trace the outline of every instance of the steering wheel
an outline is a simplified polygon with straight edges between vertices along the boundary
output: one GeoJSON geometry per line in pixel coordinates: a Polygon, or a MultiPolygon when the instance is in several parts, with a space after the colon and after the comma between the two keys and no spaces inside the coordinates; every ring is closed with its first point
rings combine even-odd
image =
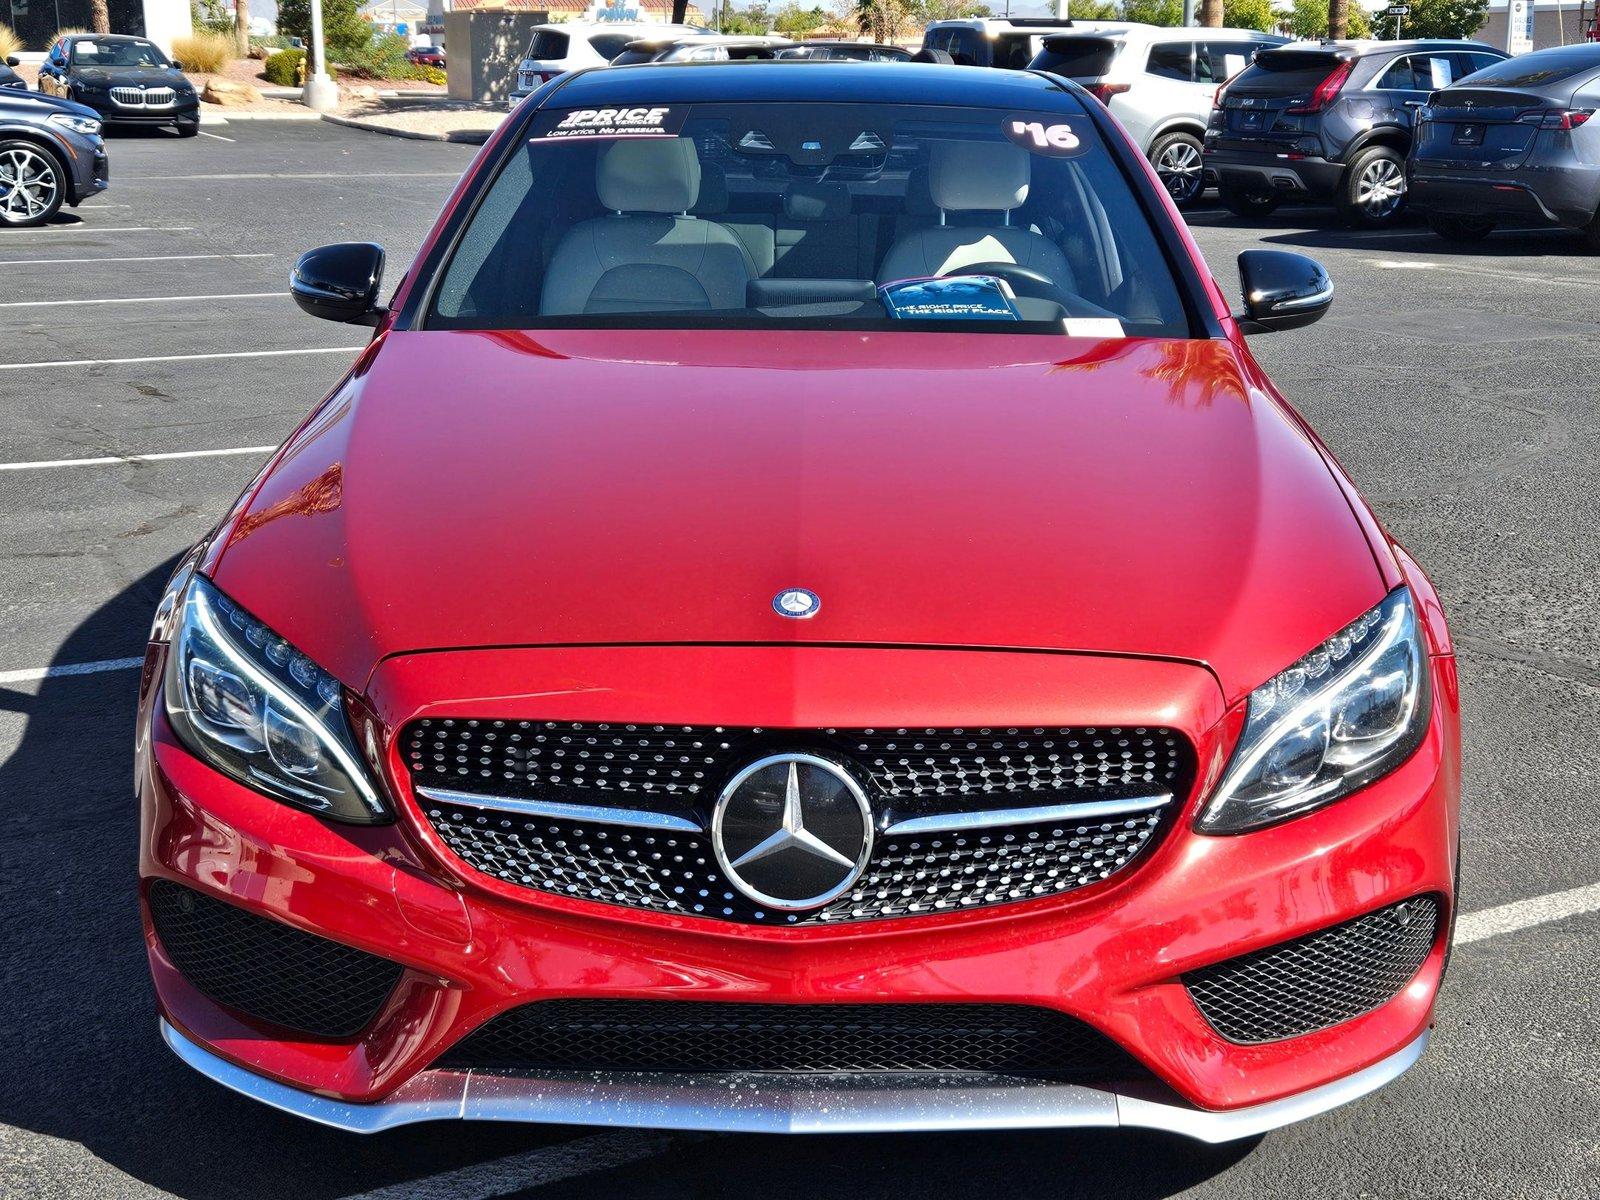
{"type": "Polygon", "coordinates": [[[1061,289],[1050,277],[1039,271],[1016,263],[997,261],[990,261],[965,265],[942,272],[941,278],[970,275],[987,275],[1005,279],[1017,295],[1055,302],[1065,307],[1065,298],[1061,289]]]}

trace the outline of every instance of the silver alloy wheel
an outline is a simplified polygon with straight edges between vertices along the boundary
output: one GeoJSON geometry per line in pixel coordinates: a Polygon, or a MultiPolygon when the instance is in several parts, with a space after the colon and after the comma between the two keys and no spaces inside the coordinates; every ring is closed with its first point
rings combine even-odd
{"type": "Polygon", "coordinates": [[[1178,140],[1168,145],[1158,154],[1154,165],[1158,175],[1174,200],[1180,202],[1188,201],[1198,195],[1202,185],[1202,155],[1189,142],[1178,140]]]}
{"type": "Polygon", "coordinates": [[[46,154],[26,147],[14,146],[0,154],[0,222],[18,224],[36,219],[49,210],[55,202],[60,186],[57,166],[46,154]]]}
{"type": "Polygon", "coordinates": [[[1394,214],[1405,197],[1406,183],[1402,169],[1392,159],[1381,157],[1375,159],[1364,168],[1357,182],[1356,203],[1369,217],[1382,218],[1394,214]]]}

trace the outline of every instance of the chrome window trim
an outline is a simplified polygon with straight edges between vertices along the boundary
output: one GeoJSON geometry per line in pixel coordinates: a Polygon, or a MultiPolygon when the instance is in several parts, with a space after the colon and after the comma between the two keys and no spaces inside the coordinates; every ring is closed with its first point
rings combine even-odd
{"type": "Polygon", "coordinates": [[[1172,792],[1151,795],[1105,800],[1031,807],[945,813],[889,821],[882,831],[884,836],[922,835],[1055,822],[1075,822],[1147,811],[1168,806],[1173,800],[1172,792]]]}
{"type": "Polygon", "coordinates": [[[701,822],[687,817],[647,810],[585,805],[466,792],[418,786],[416,793],[421,798],[489,811],[503,811],[525,816],[556,818],[610,825],[657,829],[688,833],[702,833],[706,830],[701,822]]]}
{"type": "Polygon", "coordinates": [[[824,1133],[1085,1127],[1157,1129],[1216,1144],[1253,1136],[1324,1113],[1377,1090],[1410,1069],[1427,1047],[1429,1031],[1362,1071],[1283,1099],[1226,1111],[1199,1110],[1158,1085],[1129,1086],[1126,1091],[981,1074],[829,1076],[827,1081],[760,1074],[562,1073],[541,1078],[497,1075],[477,1070],[424,1070],[379,1103],[352,1103],[314,1094],[251,1072],[208,1051],[162,1020],[159,1025],[166,1044],[188,1065],[220,1085],[283,1111],[348,1132],[371,1133],[423,1121],[453,1119],[750,1133],[824,1133]]]}

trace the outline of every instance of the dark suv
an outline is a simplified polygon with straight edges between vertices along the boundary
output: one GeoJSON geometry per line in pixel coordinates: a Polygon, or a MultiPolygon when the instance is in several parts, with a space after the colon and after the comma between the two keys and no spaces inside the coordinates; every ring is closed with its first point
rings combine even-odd
{"type": "Polygon", "coordinates": [[[1240,216],[1270,213],[1285,198],[1332,200],[1348,223],[1369,228],[1389,223],[1399,215],[1406,200],[1406,157],[1411,144],[1414,117],[1433,91],[1507,58],[1504,52],[1478,42],[1421,40],[1417,41],[1298,44],[1259,52],[1252,64],[1219,89],[1205,140],[1204,162],[1207,177],[1216,181],[1223,204],[1240,216]]]}

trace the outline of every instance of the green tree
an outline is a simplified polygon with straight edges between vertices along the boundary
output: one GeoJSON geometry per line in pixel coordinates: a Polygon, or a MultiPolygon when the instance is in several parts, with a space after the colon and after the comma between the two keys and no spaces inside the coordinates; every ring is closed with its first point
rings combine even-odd
{"type": "Polygon", "coordinates": [[[830,15],[820,7],[805,8],[793,0],[777,10],[773,26],[776,32],[798,40],[812,35],[831,20],[830,15]]]}
{"type": "MultiPolygon", "coordinates": [[[[323,0],[322,7],[324,36],[328,58],[339,62],[366,49],[372,40],[372,25],[360,15],[359,0],[323,0]]],[[[302,38],[309,48],[311,37],[310,0],[278,0],[278,27],[281,35],[302,38]]]]}
{"type": "MultiPolygon", "coordinates": [[[[1456,39],[1473,37],[1484,24],[1487,14],[1487,0],[1410,0],[1411,13],[1400,21],[1400,38],[1435,38],[1456,39]]],[[[1392,39],[1396,36],[1394,18],[1374,18],[1377,37],[1392,39]]]]}
{"type": "MultiPolygon", "coordinates": [[[[992,17],[994,13],[991,6],[978,0],[913,0],[908,6],[909,15],[917,23],[924,26],[932,21],[992,17]]],[[[1078,5],[1074,4],[1073,18],[1082,19],[1082,15],[1077,11],[1078,5]]]]}
{"type": "Polygon", "coordinates": [[[862,34],[876,43],[888,43],[894,41],[911,16],[906,0],[856,0],[855,9],[856,22],[862,34]]]}
{"type": "Polygon", "coordinates": [[[722,0],[721,8],[716,27],[725,34],[740,36],[755,36],[767,34],[773,27],[766,4],[755,4],[743,9],[735,9],[729,0],[722,0]]]}
{"type": "MultiPolygon", "coordinates": [[[[1293,0],[1293,6],[1287,18],[1289,29],[1294,37],[1304,39],[1320,39],[1328,36],[1330,6],[1327,0],[1293,0]]],[[[1366,13],[1363,7],[1359,3],[1348,6],[1346,37],[1357,39],[1367,38],[1372,36],[1366,13]]]]}
{"type": "Polygon", "coordinates": [[[1183,9],[1181,0],[1124,0],[1122,7],[1123,19],[1127,21],[1163,26],[1179,26],[1183,18],[1183,9]]]}
{"type": "Polygon", "coordinates": [[[1277,28],[1278,18],[1273,10],[1271,0],[1224,0],[1223,11],[1223,24],[1228,27],[1258,30],[1264,32],[1272,32],[1277,28]]]}
{"type": "Polygon", "coordinates": [[[1123,19],[1120,6],[1113,0],[1072,0],[1070,17],[1075,21],[1097,20],[1116,21],[1123,19]]]}

